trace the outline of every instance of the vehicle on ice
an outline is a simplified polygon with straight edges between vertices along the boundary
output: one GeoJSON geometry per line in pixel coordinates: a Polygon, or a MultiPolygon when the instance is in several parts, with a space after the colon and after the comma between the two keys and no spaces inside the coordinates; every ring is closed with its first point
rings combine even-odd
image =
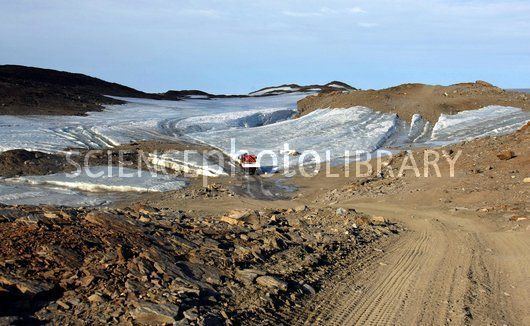
{"type": "Polygon", "coordinates": [[[246,174],[252,175],[257,174],[258,170],[259,170],[259,166],[257,162],[257,157],[258,156],[247,153],[242,153],[244,154],[239,155],[238,160],[239,165],[240,165],[245,173],[246,174]]]}

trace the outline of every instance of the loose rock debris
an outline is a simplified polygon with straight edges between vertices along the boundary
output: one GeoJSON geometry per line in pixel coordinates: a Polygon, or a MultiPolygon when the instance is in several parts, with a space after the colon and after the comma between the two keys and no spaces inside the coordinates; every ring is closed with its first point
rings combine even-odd
{"type": "Polygon", "coordinates": [[[182,322],[201,325],[230,324],[253,319],[277,307],[294,304],[304,296],[318,292],[319,280],[316,271],[333,267],[333,263],[346,255],[356,253],[370,247],[380,238],[391,236],[399,231],[399,227],[384,220],[372,219],[351,209],[340,209],[339,215],[336,208],[315,209],[302,206],[291,209],[254,211],[248,210],[233,211],[221,216],[202,216],[197,213],[155,208],[138,204],[126,209],[104,209],[10,206],[0,205],[0,323],[48,322],[53,323],[104,323],[169,324],[182,322]]]}

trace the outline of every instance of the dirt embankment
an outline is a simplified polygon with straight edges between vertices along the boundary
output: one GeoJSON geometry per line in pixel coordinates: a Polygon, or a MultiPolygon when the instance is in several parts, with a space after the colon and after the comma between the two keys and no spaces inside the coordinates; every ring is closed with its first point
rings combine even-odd
{"type": "Polygon", "coordinates": [[[297,103],[301,116],[319,108],[346,108],[354,106],[365,106],[383,112],[396,113],[403,119],[409,122],[413,114],[418,113],[433,123],[437,121],[440,114],[454,114],[460,111],[478,109],[490,105],[497,105],[518,107],[526,110],[530,109],[530,98],[528,94],[504,90],[482,81],[478,81],[474,83],[465,83],[448,86],[438,86],[419,84],[406,84],[382,90],[358,90],[345,93],[336,92],[306,97],[297,103]]]}
{"type": "Polygon", "coordinates": [[[11,150],[0,153],[0,177],[11,177],[27,175],[41,175],[60,172],[68,170],[67,162],[64,156],[56,154],[51,154],[22,150],[11,150]]]}
{"type": "Polygon", "coordinates": [[[432,153],[433,149],[413,151],[410,156],[403,153],[382,160],[388,163],[379,174],[376,168],[377,163],[373,162],[373,174],[369,177],[356,179],[341,186],[337,183],[330,186],[330,190],[326,192],[320,191],[318,200],[322,203],[349,200],[375,200],[387,198],[404,201],[416,206],[442,207],[447,210],[473,212],[481,216],[500,221],[516,220],[520,218],[530,219],[528,203],[530,196],[530,122],[518,131],[509,135],[483,138],[435,149],[436,153],[432,153]],[[425,160],[432,161],[436,159],[436,155],[440,155],[437,165],[439,174],[432,165],[427,167],[423,164],[425,160]],[[451,167],[449,159],[454,161],[453,176],[451,176],[451,167]],[[404,169],[416,165],[417,171],[404,169]],[[404,175],[399,176],[400,170],[404,175]]]}

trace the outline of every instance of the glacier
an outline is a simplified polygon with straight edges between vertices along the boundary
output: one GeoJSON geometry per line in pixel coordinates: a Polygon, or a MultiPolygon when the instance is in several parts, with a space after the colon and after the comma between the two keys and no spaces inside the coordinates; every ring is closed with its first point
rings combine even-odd
{"type": "MultiPolygon", "coordinates": [[[[297,119],[293,119],[255,128],[243,128],[218,131],[210,131],[190,134],[189,137],[220,149],[230,155],[235,156],[232,152],[245,151],[258,154],[265,151],[261,165],[272,166],[279,164],[272,161],[272,152],[277,157],[281,157],[286,144],[297,152],[314,151],[322,158],[326,157],[325,151],[329,150],[333,154],[344,153],[345,150],[368,152],[372,152],[380,148],[392,134],[398,123],[398,119],[396,115],[378,113],[370,109],[361,107],[357,107],[349,109],[324,109],[314,111],[297,119]],[[232,149],[232,139],[236,147],[232,149]]],[[[290,157],[290,165],[296,164],[299,157],[290,157]]],[[[315,155],[311,155],[305,163],[313,162],[315,155]]],[[[258,161],[262,158],[258,155],[258,161]]]]}
{"type": "Polygon", "coordinates": [[[296,102],[307,94],[294,93],[279,96],[260,98],[223,98],[207,100],[193,99],[178,101],[120,98],[128,104],[107,106],[102,112],[91,112],[86,116],[0,116],[0,152],[12,149],[23,149],[47,152],[60,152],[70,148],[91,148],[100,149],[140,140],[150,140],[163,139],[171,141],[178,137],[183,137],[191,131],[203,131],[227,128],[254,127],[291,118],[296,112],[296,102]]]}
{"type": "Polygon", "coordinates": [[[516,130],[530,120],[529,113],[517,108],[498,106],[490,106],[477,110],[463,111],[453,115],[448,115],[442,114],[432,130],[432,134],[430,138],[427,142],[429,144],[441,144],[452,143],[482,137],[500,135],[512,132],[516,130]]]}
{"type": "Polygon", "coordinates": [[[239,151],[246,151],[257,154],[266,150],[263,157],[257,156],[262,166],[282,165],[271,157],[275,156],[282,163],[285,159],[282,152],[287,148],[298,152],[313,151],[309,157],[288,157],[288,165],[315,163],[337,159],[350,155],[355,156],[361,153],[371,153],[386,147],[393,148],[429,147],[440,146],[480,137],[505,134],[516,130],[530,120],[530,114],[518,108],[497,106],[491,106],[476,110],[464,111],[454,115],[442,115],[434,126],[417,114],[413,115],[411,122],[407,123],[394,114],[378,112],[366,107],[357,106],[353,108],[316,110],[304,116],[254,128],[244,128],[206,131],[188,134],[190,138],[220,149],[229,155],[236,156],[239,151]]]}
{"type": "MultiPolygon", "coordinates": [[[[516,130],[530,120],[530,114],[516,107],[491,106],[476,110],[465,111],[452,115],[441,115],[434,125],[416,113],[410,121],[404,121],[397,114],[379,112],[362,106],[338,109],[321,108],[296,119],[296,102],[308,94],[292,93],[277,96],[237,98],[201,99],[194,98],[181,101],[162,101],[146,99],[123,98],[128,104],[108,106],[101,112],[92,112],[85,116],[0,116],[0,151],[18,148],[48,152],[63,152],[78,148],[102,149],[141,140],[177,140],[195,142],[219,149],[229,156],[236,156],[238,150],[261,154],[260,160],[265,171],[272,172],[286,167],[283,160],[287,155],[287,166],[312,163],[319,161],[337,161],[360,152],[368,153],[387,148],[396,150],[408,148],[441,146],[480,137],[505,134],[516,130]],[[273,160],[272,155],[279,157],[280,161],[273,160]]],[[[121,191],[134,192],[165,191],[179,189],[185,186],[184,180],[167,180],[157,177],[131,178],[123,181],[119,178],[95,179],[82,175],[75,179],[68,178],[65,174],[21,177],[9,180],[0,179],[0,203],[41,203],[60,202],[71,203],[72,191],[80,198],[75,203],[99,204],[108,200],[100,191],[116,193],[121,191]]],[[[209,176],[222,176],[228,173],[200,153],[185,156],[183,152],[174,151],[149,155],[149,161],[155,165],[186,173],[209,176]]]]}

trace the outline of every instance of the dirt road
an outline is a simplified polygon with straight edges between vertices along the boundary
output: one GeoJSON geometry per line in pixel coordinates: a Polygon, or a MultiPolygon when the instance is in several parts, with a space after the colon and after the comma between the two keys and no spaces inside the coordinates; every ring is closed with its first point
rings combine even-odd
{"type": "Polygon", "coordinates": [[[405,225],[408,229],[397,242],[389,242],[363,261],[352,260],[350,264],[328,281],[307,305],[283,315],[294,324],[350,325],[436,325],[489,324],[530,325],[530,316],[527,305],[530,300],[529,263],[530,238],[526,231],[502,231],[494,224],[479,218],[470,213],[466,215],[437,210],[423,210],[378,202],[366,204],[357,203],[351,206],[371,214],[389,216],[405,225]]]}

